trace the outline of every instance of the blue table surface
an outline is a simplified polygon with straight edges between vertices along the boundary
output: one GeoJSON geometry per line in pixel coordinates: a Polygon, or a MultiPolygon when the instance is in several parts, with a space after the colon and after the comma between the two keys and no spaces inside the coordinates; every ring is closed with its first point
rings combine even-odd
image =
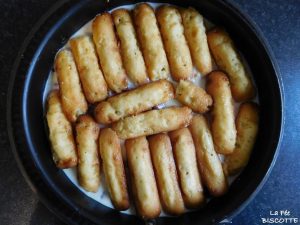
{"type": "MultiPolygon", "coordinates": [[[[272,217],[276,210],[288,210],[290,215],[276,217],[298,218],[298,225],[300,218],[300,140],[299,136],[300,132],[300,51],[300,0],[251,0],[232,0],[258,25],[273,51],[280,69],[284,88],[285,106],[285,123],[283,140],[278,158],[269,178],[255,199],[237,216],[227,223],[249,225],[263,224],[263,218],[272,217]]],[[[8,1],[0,0],[1,19],[0,23],[1,27],[0,42],[1,47],[0,60],[1,64],[0,83],[1,92],[0,105],[0,152],[0,225],[20,225],[24,224],[37,225],[57,225],[64,224],[43,206],[27,184],[18,169],[10,150],[5,127],[6,90],[8,85],[9,73],[18,50],[27,34],[36,22],[48,9],[55,1],[37,0],[14,0],[8,1]]],[[[287,222],[282,224],[291,224],[287,222]]]]}

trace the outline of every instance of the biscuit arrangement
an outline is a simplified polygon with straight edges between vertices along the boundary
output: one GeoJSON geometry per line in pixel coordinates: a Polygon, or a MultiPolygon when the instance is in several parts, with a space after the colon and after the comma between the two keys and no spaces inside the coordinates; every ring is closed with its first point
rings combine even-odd
{"type": "Polygon", "coordinates": [[[122,211],[134,205],[138,215],[144,219],[158,218],[162,211],[171,215],[180,215],[188,209],[202,208],[210,197],[217,197],[225,194],[229,188],[228,177],[239,173],[248,163],[258,133],[259,117],[258,105],[252,101],[256,94],[255,87],[229,35],[224,29],[216,27],[207,32],[202,15],[192,7],[186,9],[164,4],[155,10],[149,4],[143,3],[135,6],[134,10],[119,9],[97,15],[92,22],[92,36],[84,35],[73,38],[69,41],[70,48],[64,48],[57,53],[54,65],[59,88],[48,95],[46,117],[52,150],[53,159],[57,167],[63,169],[77,166],[77,178],[80,186],[89,192],[97,192],[101,184],[100,177],[104,176],[111,201],[115,209],[122,211]],[[206,80],[206,87],[202,88],[192,80],[196,75],[196,70],[201,73],[201,79],[206,80]],[[177,106],[167,106],[169,101],[177,101],[177,106]],[[236,117],[234,105],[239,102],[239,109],[236,117]],[[124,139],[125,151],[121,150],[124,139]]]}

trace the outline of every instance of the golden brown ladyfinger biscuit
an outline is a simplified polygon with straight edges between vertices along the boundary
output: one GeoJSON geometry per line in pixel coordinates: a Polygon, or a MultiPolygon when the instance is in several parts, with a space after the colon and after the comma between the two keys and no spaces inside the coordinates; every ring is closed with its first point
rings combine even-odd
{"type": "Polygon", "coordinates": [[[83,36],[74,38],[69,41],[71,48],[77,67],[84,94],[86,98],[89,103],[93,103],[98,102],[104,100],[107,96],[108,92],[106,83],[103,76],[102,72],[99,67],[98,60],[92,39],[88,36],[83,36]]]}
{"type": "Polygon", "coordinates": [[[157,23],[154,11],[147,3],[143,3],[138,5],[137,5],[133,12],[135,25],[138,39],[142,50],[147,70],[149,78],[153,81],[161,79],[167,79],[170,73],[169,67],[165,51],[164,50],[163,44],[157,23]]]}
{"type": "Polygon", "coordinates": [[[135,115],[141,112],[148,110],[157,105],[166,102],[174,97],[173,88],[172,84],[165,80],[159,80],[154,82],[146,84],[135,89],[112,97],[105,101],[99,103],[95,109],[95,116],[96,120],[100,123],[107,124],[118,120],[124,117],[131,115],[135,115]]]}
{"type": "Polygon", "coordinates": [[[187,79],[191,77],[193,70],[193,66],[189,48],[184,35],[184,28],[183,28],[181,16],[179,12],[175,7],[167,5],[163,5],[157,9],[156,14],[157,19],[160,29],[163,41],[167,56],[170,66],[171,74],[174,79],[178,81],[181,79],[187,79]]]}
{"type": "Polygon", "coordinates": [[[118,9],[114,11],[113,10],[112,14],[117,33],[118,37],[120,41],[121,53],[125,69],[130,79],[137,85],[144,84],[148,82],[148,78],[146,70],[146,66],[143,58],[142,53],[138,45],[136,34],[130,14],[127,9],[118,9]]]}
{"type": "Polygon", "coordinates": [[[125,145],[128,163],[130,173],[131,183],[132,190],[135,202],[135,206],[139,215],[144,219],[152,219],[157,217],[160,215],[161,209],[158,192],[155,179],[153,168],[151,160],[150,152],[147,140],[145,136],[131,139],[125,141],[125,145]]]}
{"type": "Polygon", "coordinates": [[[121,148],[119,139],[116,134],[112,129],[108,128],[101,129],[99,140],[99,147],[101,156],[103,163],[103,169],[105,176],[106,183],[107,185],[112,202],[115,208],[119,210],[124,210],[128,209],[130,204],[128,195],[127,186],[124,167],[122,156],[121,148]]]}
{"type": "Polygon", "coordinates": [[[172,144],[175,159],[182,193],[182,194],[186,208],[196,208],[205,203],[205,198],[197,165],[196,154],[195,148],[191,133],[188,128],[183,128],[170,132],[169,134],[172,144]]]}
{"type": "Polygon", "coordinates": [[[190,128],[195,145],[197,158],[201,176],[205,185],[213,196],[218,196],[222,195],[226,192],[228,187],[226,178],[223,171],[222,165],[218,156],[214,149],[214,144],[212,138],[206,119],[201,115],[195,115],[192,120],[189,128],[190,128]]]}
{"type": "Polygon", "coordinates": [[[188,43],[193,61],[198,71],[203,75],[205,75],[212,71],[212,61],[207,41],[206,30],[204,24],[202,15],[197,11],[193,8],[181,9],[181,14],[184,27],[184,31],[186,39],[188,43]]]}
{"type": "Polygon", "coordinates": [[[87,191],[93,192],[97,192],[100,184],[100,164],[98,154],[98,147],[99,127],[97,123],[90,116],[86,115],[81,115],[78,119],[75,127],[76,131],[76,139],[78,154],[78,164],[77,171],[79,184],[87,191]]]}
{"type": "Polygon", "coordinates": [[[46,117],[49,130],[49,137],[51,144],[52,149],[53,159],[55,163],[58,168],[68,168],[73,167],[77,165],[77,159],[76,148],[73,136],[72,128],[71,124],[67,119],[63,112],[62,106],[60,101],[59,92],[57,91],[53,91],[48,95],[47,106],[47,110],[46,117]]]}
{"type": "Polygon", "coordinates": [[[156,134],[162,132],[166,132],[178,129],[183,127],[188,126],[192,116],[192,112],[190,108],[186,107],[172,107],[158,110],[153,110],[142,113],[135,116],[127,117],[117,122],[112,124],[112,128],[116,131],[118,135],[121,139],[125,139],[137,137],[145,135],[149,135],[156,134]]]}
{"type": "Polygon", "coordinates": [[[243,103],[240,107],[236,120],[237,136],[237,140],[236,144],[235,149],[232,154],[226,156],[224,166],[225,171],[230,175],[234,175],[241,171],[247,164],[249,160],[256,138],[258,132],[259,120],[259,109],[256,103],[249,102],[247,103],[243,103]]]}
{"type": "Polygon", "coordinates": [[[55,61],[55,69],[57,76],[62,105],[64,112],[70,122],[75,122],[78,116],[82,114],[86,113],[88,106],[81,88],[79,77],[76,67],[74,59],[71,52],[68,50],[60,50],[56,56],[55,61]]]}
{"type": "Polygon", "coordinates": [[[102,69],[105,79],[109,88],[115,92],[119,93],[126,89],[128,84],[127,79],[126,73],[123,67],[122,61],[116,37],[114,30],[114,26],[112,18],[109,13],[104,13],[95,17],[92,26],[93,34],[93,38],[102,69]]]}
{"type": "Polygon", "coordinates": [[[212,105],[213,103],[212,97],[208,94],[207,94],[205,90],[197,86],[193,83],[189,81],[180,80],[180,81],[176,89],[176,99],[183,104],[189,107],[195,112],[204,113],[208,111],[212,105]]]}
{"type": "Polygon", "coordinates": [[[253,84],[249,76],[246,71],[237,51],[235,49],[233,42],[229,36],[224,30],[219,28],[215,28],[207,33],[209,47],[216,62],[219,68],[227,73],[230,79],[231,87],[232,94],[235,100],[240,102],[241,101],[249,100],[255,96],[255,89],[253,84]]]}
{"type": "Polygon", "coordinates": [[[179,215],[183,213],[185,209],[183,200],[179,186],[177,175],[175,162],[173,157],[172,148],[169,136],[167,134],[161,133],[152,136],[148,138],[151,155],[152,160],[159,192],[161,201],[164,211],[170,214],[175,215],[179,215]]]}
{"type": "Polygon", "coordinates": [[[212,97],[214,102],[212,110],[212,122],[211,126],[213,138],[216,149],[217,152],[223,154],[231,154],[235,148],[236,138],[236,129],[234,119],[234,108],[233,101],[230,88],[230,84],[228,79],[226,75],[222,72],[218,71],[212,71],[208,76],[207,85],[207,91],[212,97]]]}

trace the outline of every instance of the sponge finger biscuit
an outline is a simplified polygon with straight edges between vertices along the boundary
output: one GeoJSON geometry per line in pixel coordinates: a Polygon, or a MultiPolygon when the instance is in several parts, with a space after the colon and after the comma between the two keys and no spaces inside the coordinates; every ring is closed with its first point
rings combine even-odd
{"type": "Polygon", "coordinates": [[[139,113],[147,110],[159,104],[166,102],[174,97],[173,91],[173,87],[171,83],[165,80],[160,80],[139,87],[135,89],[112,97],[107,100],[102,102],[98,104],[95,110],[95,116],[96,120],[100,123],[107,124],[118,120],[124,117],[131,115],[135,115],[139,113]]]}
{"type": "Polygon", "coordinates": [[[181,79],[187,79],[191,77],[193,70],[193,66],[189,48],[185,39],[181,16],[179,12],[175,7],[171,6],[162,6],[157,10],[156,14],[163,40],[168,59],[170,65],[171,73],[174,79],[178,81],[181,79]]]}
{"type": "Polygon", "coordinates": [[[123,67],[122,61],[116,37],[114,30],[114,26],[112,18],[109,13],[104,13],[97,16],[94,20],[92,26],[93,34],[93,38],[96,48],[105,79],[110,89],[118,93],[122,92],[123,90],[127,89],[127,78],[126,73],[123,67]]]}
{"type": "Polygon", "coordinates": [[[125,139],[137,137],[145,135],[149,135],[156,134],[162,132],[166,132],[178,129],[187,126],[190,122],[192,115],[192,111],[187,107],[172,107],[159,110],[153,110],[143,113],[139,114],[135,116],[128,117],[113,124],[112,125],[112,129],[114,129],[117,133],[120,138],[125,139]]]}
{"type": "Polygon", "coordinates": [[[139,42],[141,46],[147,69],[149,78],[151,79],[151,81],[168,78],[169,74],[170,74],[169,67],[166,55],[161,37],[154,12],[152,7],[145,3],[137,5],[133,12],[134,16],[137,34],[139,42]]]}

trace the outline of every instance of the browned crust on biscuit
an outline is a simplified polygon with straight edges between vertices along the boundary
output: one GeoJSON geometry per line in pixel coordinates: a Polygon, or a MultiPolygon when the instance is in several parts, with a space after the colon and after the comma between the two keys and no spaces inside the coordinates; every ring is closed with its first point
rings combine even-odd
{"type": "Polygon", "coordinates": [[[185,209],[183,200],[179,186],[176,169],[175,162],[173,156],[171,143],[169,138],[167,134],[161,133],[152,136],[148,138],[151,155],[155,173],[159,191],[160,195],[161,202],[164,209],[167,213],[174,215],[179,215],[183,213],[185,209]]]}
{"type": "Polygon", "coordinates": [[[75,127],[76,129],[76,138],[78,154],[78,168],[77,166],[79,184],[86,190],[92,192],[97,192],[100,184],[100,164],[98,154],[98,144],[99,130],[100,130],[98,125],[90,116],[86,115],[81,115],[78,119],[75,127]]]}
{"type": "Polygon", "coordinates": [[[129,11],[125,9],[118,9],[114,11],[113,10],[112,14],[118,37],[120,41],[121,53],[125,69],[129,77],[135,84],[139,85],[144,84],[148,82],[148,78],[147,74],[146,67],[141,51],[138,44],[135,30],[133,24],[129,11]]]}
{"type": "Polygon", "coordinates": [[[192,116],[192,112],[190,108],[186,107],[172,107],[159,110],[153,110],[139,114],[135,116],[127,117],[117,122],[112,124],[112,128],[116,131],[118,135],[121,139],[125,139],[137,137],[145,135],[149,135],[156,134],[162,132],[166,132],[178,129],[189,125],[192,116]]]}
{"type": "Polygon", "coordinates": [[[71,48],[77,67],[79,74],[80,79],[86,99],[89,103],[93,103],[98,102],[104,100],[107,96],[108,92],[107,85],[105,81],[101,70],[98,63],[98,60],[95,49],[92,39],[88,36],[83,36],[74,38],[69,41],[71,48]]]}
{"type": "Polygon", "coordinates": [[[210,49],[219,68],[227,73],[230,79],[231,87],[232,94],[235,100],[240,102],[241,101],[249,100],[255,96],[255,89],[250,77],[247,73],[238,53],[231,39],[227,33],[222,28],[216,28],[208,32],[207,36],[210,49]]]}
{"type": "Polygon", "coordinates": [[[205,198],[200,176],[197,165],[196,154],[195,148],[191,133],[188,128],[183,128],[176,130],[169,133],[170,138],[172,143],[174,155],[177,167],[178,174],[183,197],[186,208],[197,208],[205,203],[205,198]]]}
{"type": "Polygon", "coordinates": [[[214,143],[216,147],[216,152],[223,154],[231,154],[235,148],[236,138],[236,129],[234,119],[234,110],[233,99],[231,94],[230,85],[229,81],[227,77],[223,72],[217,71],[212,71],[208,76],[207,85],[207,92],[212,96],[214,103],[212,110],[212,122],[211,126],[214,143]]]}
{"type": "Polygon", "coordinates": [[[214,148],[214,144],[212,138],[206,119],[201,115],[195,115],[192,120],[189,128],[190,128],[194,142],[195,146],[198,164],[200,171],[200,173],[204,183],[208,189],[210,193],[214,196],[220,196],[227,192],[228,186],[227,181],[223,171],[222,165],[218,156],[214,148]]]}
{"type": "Polygon", "coordinates": [[[157,19],[160,29],[168,59],[170,66],[171,73],[173,78],[178,81],[181,79],[187,79],[192,77],[193,67],[192,61],[189,48],[184,35],[184,28],[183,28],[181,16],[179,12],[176,8],[172,6],[165,5],[157,8],[156,15],[157,19]]]}
{"type": "Polygon", "coordinates": [[[76,150],[71,123],[69,122],[63,112],[62,106],[60,100],[59,91],[53,91],[48,95],[46,117],[49,130],[49,137],[51,145],[52,151],[53,159],[55,163],[58,168],[69,168],[73,167],[77,165],[77,157],[76,150]]]}
{"type": "Polygon", "coordinates": [[[97,16],[94,20],[92,25],[93,33],[93,38],[102,69],[105,79],[110,89],[118,93],[119,93],[126,89],[128,85],[126,73],[123,67],[121,56],[118,45],[116,37],[114,30],[114,26],[112,18],[109,13],[104,13],[97,16]]]}
{"type": "Polygon", "coordinates": [[[224,166],[226,173],[230,175],[234,175],[241,171],[247,165],[251,155],[252,150],[254,146],[259,126],[259,107],[256,103],[250,102],[246,102],[248,103],[243,103],[240,107],[236,120],[237,136],[237,140],[235,148],[232,154],[228,155],[225,159],[224,166]]]}
{"type": "Polygon", "coordinates": [[[79,77],[76,67],[74,59],[71,52],[68,50],[60,50],[56,56],[55,61],[55,70],[57,74],[57,77],[63,110],[69,121],[75,122],[78,116],[86,113],[88,106],[81,88],[79,77]]]}
{"type": "Polygon", "coordinates": [[[161,209],[159,200],[159,196],[157,188],[153,169],[151,159],[150,152],[147,140],[145,136],[131,139],[125,141],[126,152],[128,161],[129,171],[130,171],[131,185],[135,202],[135,206],[139,215],[144,219],[152,219],[157,217],[160,215],[161,209]]]}
{"type": "Polygon", "coordinates": [[[174,97],[173,88],[172,84],[165,80],[160,80],[139,87],[135,89],[129,91],[112,97],[107,100],[100,103],[96,106],[94,114],[96,119],[99,123],[108,124],[116,121],[127,116],[134,115],[139,113],[150,109],[155,106],[160,104],[166,102],[174,97]]]}
{"type": "Polygon", "coordinates": [[[213,103],[212,97],[208,94],[207,94],[205,90],[197,86],[193,83],[189,81],[180,80],[179,84],[177,85],[176,92],[176,99],[182,103],[183,104],[189,107],[195,112],[204,113],[208,111],[212,105],[213,103]]]}
{"type": "Polygon", "coordinates": [[[186,9],[182,9],[181,12],[182,19],[184,27],[185,36],[189,45],[190,50],[193,61],[196,67],[201,74],[205,75],[212,71],[212,61],[207,41],[206,31],[202,15],[193,8],[186,9]]]}
{"type": "Polygon", "coordinates": [[[128,194],[125,173],[121,149],[120,142],[116,134],[112,129],[108,128],[101,129],[99,140],[99,147],[101,156],[103,163],[103,168],[107,185],[112,202],[115,208],[119,210],[124,210],[128,209],[130,204],[128,194]]]}
{"type": "Polygon", "coordinates": [[[143,54],[149,78],[151,79],[151,81],[168,78],[170,71],[168,62],[166,54],[164,50],[162,39],[160,34],[155,15],[154,11],[151,6],[145,3],[137,5],[133,12],[134,19],[137,35],[143,54]]]}

